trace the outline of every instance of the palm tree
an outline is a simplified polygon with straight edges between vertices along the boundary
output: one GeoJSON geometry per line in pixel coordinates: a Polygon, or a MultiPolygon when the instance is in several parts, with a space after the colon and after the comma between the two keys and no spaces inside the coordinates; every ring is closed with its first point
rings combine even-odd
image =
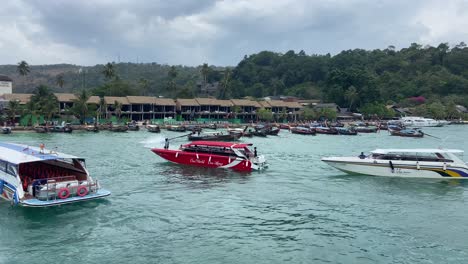
{"type": "Polygon", "coordinates": [[[87,103],[89,99],[90,95],[88,94],[86,90],[82,90],[77,96],[77,98],[74,102],[73,108],[73,112],[78,115],[80,119],[80,123],[83,124],[89,109],[88,110],[88,105],[87,103]]]}
{"type": "Polygon", "coordinates": [[[56,80],[56,84],[61,88],[63,88],[63,87],[65,83],[63,75],[62,76],[61,74],[57,76],[56,80]]]}
{"type": "Polygon", "coordinates": [[[201,72],[203,77],[203,89],[206,86],[207,82],[207,77],[210,71],[210,68],[207,63],[204,63],[202,66],[201,72]]]}
{"type": "Polygon", "coordinates": [[[7,112],[8,118],[11,123],[16,123],[14,122],[16,117],[16,116],[20,111],[20,102],[17,100],[10,100],[8,104],[8,110],[7,112]]]}
{"type": "Polygon", "coordinates": [[[226,93],[230,80],[231,70],[228,68],[226,68],[224,72],[224,74],[222,82],[222,89],[220,97],[220,99],[225,99],[226,95],[226,93]]]}
{"type": "Polygon", "coordinates": [[[107,112],[106,105],[105,101],[103,97],[101,97],[99,101],[98,110],[97,112],[99,116],[98,115],[98,120],[102,118],[105,113],[106,115],[106,119],[108,118],[107,116],[107,112]]]}
{"type": "Polygon", "coordinates": [[[122,113],[122,103],[117,101],[115,101],[113,106],[115,114],[117,115],[118,119],[119,121],[122,113]]]}
{"type": "Polygon", "coordinates": [[[168,77],[170,81],[170,88],[171,90],[174,94],[175,96],[177,93],[177,88],[175,83],[175,79],[177,76],[177,70],[175,66],[171,66],[169,71],[168,73],[168,77]]]}
{"type": "Polygon", "coordinates": [[[109,62],[104,66],[104,70],[102,72],[105,78],[109,80],[116,76],[114,65],[114,64],[109,62]]]}
{"type": "Polygon", "coordinates": [[[354,86],[350,86],[347,90],[344,95],[345,99],[349,102],[349,111],[351,111],[351,109],[355,101],[357,101],[359,98],[359,94],[357,90],[354,86]]]}
{"type": "Polygon", "coordinates": [[[30,118],[28,119],[27,126],[32,126],[33,124],[32,125],[33,118],[37,117],[37,108],[35,102],[31,100],[30,102],[26,103],[24,110],[25,111],[24,113],[25,115],[29,115],[30,118]]]}
{"type": "Polygon", "coordinates": [[[17,71],[18,71],[20,75],[25,76],[29,74],[30,72],[30,68],[27,62],[23,60],[24,61],[19,62],[17,66],[17,71]]]}
{"type": "Polygon", "coordinates": [[[50,120],[54,114],[58,112],[59,104],[57,97],[49,90],[49,88],[43,85],[38,86],[31,97],[30,101],[31,105],[27,106],[29,113],[40,114],[47,117],[47,120],[50,120]]]}
{"type": "Polygon", "coordinates": [[[138,82],[141,89],[141,94],[143,95],[147,95],[148,93],[149,84],[147,79],[144,78],[140,78],[140,80],[138,82]]]}

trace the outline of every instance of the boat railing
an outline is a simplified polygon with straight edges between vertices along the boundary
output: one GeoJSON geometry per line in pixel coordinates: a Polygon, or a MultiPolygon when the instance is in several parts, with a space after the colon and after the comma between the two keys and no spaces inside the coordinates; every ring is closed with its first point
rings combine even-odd
{"type": "Polygon", "coordinates": [[[32,182],[30,192],[33,196],[39,200],[47,201],[52,200],[65,199],[71,197],[82,197],[97,192],[99,188],[98,180],[90,180],[78,181],[75,176],[62,176],[53,178],[39,179],[32,182]]]}

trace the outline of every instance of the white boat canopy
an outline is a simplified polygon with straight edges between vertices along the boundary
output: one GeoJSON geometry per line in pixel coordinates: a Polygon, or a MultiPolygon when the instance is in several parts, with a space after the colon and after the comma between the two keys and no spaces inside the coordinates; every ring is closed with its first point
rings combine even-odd
{"type": "Polygon", "coordinates": [[[378,149],[371,151],[371,153],[378,154],[398,153],[461,153],[465,152],[463,150],[451,149],[378,149]]]}
{"type": "Polygon", "coordinates": [[[75,159],[79,159],[79,157],[57,152],[52,150],[48,150],[44,148],[36,147],[20,144],[0,142],[0,160],[1,160],[17,165],[23,163],[33,162],[47,160],[75,159]]]}

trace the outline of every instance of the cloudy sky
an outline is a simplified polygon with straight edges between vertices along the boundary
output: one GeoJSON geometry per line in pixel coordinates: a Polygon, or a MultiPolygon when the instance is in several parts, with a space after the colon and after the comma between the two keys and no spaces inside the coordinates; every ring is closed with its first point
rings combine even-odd
{"type": "Polygon", "coordinates": [[[15,64],[23,59],[32,64],[45,64],[68,63],[84,65],[91,65],[113,61],[152,62],[172,64],[197,65],[205,62],[214,65],[235,65],[246,55],[265,50],[284,52],[292,49],[297,51],[304,50],[308,54],[335,54],[344,49],[362,48],[366,49],[385,48],[391,45],[401,48],[415,42],[425,45],[437,45],[442,42],[448,42],[453,45],[463,41],[468,43],[468,0],[410,0],[216,0],[3,0],[0,12],[0,64],[15,64]]]}

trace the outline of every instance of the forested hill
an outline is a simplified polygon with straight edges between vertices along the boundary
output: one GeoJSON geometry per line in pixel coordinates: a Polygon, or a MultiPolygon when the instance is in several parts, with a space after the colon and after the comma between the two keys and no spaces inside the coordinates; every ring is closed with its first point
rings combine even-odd
{"type": "Polygon", "coordinates": [[[182,96],[186,97],[199,95],[200,90],[196,88],[196,83],[203,83],[206,75],[206,82],[220,82],[220,88],[212,95],[225,98],[237,98],[246,96],[261,97],[269,95],[291,95],[304,98],[319,99],[328,102],[335,102],[341,106],[355,108],[373,102],[401,102],[413,97],[435,101],[440,100],[444,103],[449,101],[468,106],[468,49],[463,42],[451,48],[448,44],[442,43],[436,47],[413,44],[409,47],[398,50],[391,46],[383,50],[365,50],[359,49],[343,51],[336,55],[308,55],[303,52],[288,51],[284,54],[265,51],[245,57],[237,66],[232,68],[210,67],[207,72],[202,66],[195,67],[175,66],[171,70],[171,66],[152,63],[147,64],[125,63],[113,64],[119,81],[110,81],[103,75],[104,65],[89,67],[66,65],[31,66],[30,73],[25,76],[18,75],[16,65],[0,66],[0,74],[8,75],[14,79],[15,92],[31,92],[33,88],[44,83],[56,91],[75,92],[85,87],[101,93],[149,95],[182,96]],[[63,74],[63,88],[58,88],[56,78],[63,74]],[[112,90],[107,86],[116,86],[112,90]]]}

